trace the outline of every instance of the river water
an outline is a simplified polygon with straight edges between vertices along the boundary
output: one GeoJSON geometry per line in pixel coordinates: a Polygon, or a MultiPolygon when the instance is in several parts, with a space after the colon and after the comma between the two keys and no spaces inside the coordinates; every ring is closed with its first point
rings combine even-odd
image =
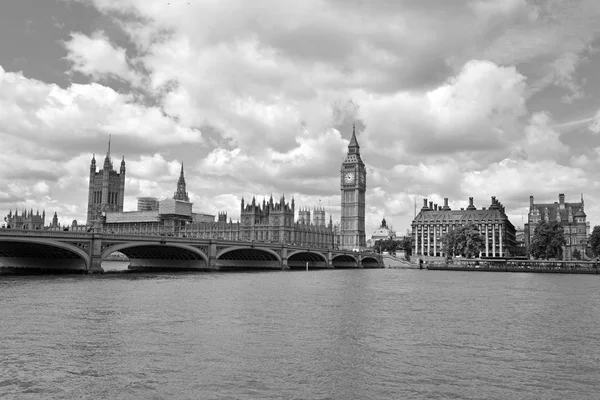
{"type": "Polygon", "coordinates": [[[124,275],[0,277],[0,399],[435,399],[600,399],[600,276],[432,271],[385,269],[373,270],[272,271],[268,272],[128,274],[124,275]]]}

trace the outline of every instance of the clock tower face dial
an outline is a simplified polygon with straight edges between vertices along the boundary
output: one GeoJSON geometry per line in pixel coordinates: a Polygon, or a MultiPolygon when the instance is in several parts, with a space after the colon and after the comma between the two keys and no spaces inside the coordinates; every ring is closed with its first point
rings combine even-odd
{"type": "Polygon", "coordinates": [[[354,173],[350,172],[348,172],[344,174],[344,182],[347,183],[353,183],[354,181],[354,173]]]}

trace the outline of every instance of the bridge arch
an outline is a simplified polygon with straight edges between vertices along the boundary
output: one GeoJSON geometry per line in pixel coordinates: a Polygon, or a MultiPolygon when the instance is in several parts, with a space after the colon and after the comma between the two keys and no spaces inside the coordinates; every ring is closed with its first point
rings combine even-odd
{"type": "Polygon", "coordinates": [[[217,253],[216,258],[218,259],[222,259],[222,256],[228,253],[232,253],[231,256],[240,256],[244,259],[253,260],[276,261],[281,262],[281,257],[274,251],[268,248],[260,247],[233,246],[233,247],[226,248],[217,253]],[[269,254],[271,257],[265,255],[269,254]]]}
{"type": "Polygon", "coordinates": [[[141,242],[133,242],[116,244],[105,249],[100,256],[100,260],[103,261],[111,254],[118,251],[126,255],[129,259],[131,263],[130,267],[159,267],[190,268],[195,269],[208,267],[208,256],[198,248],[184,243],[172,243],[141,242]],[[190,262],[198,261],[201,260],[201,266],[197,262],[191,265],[190,262]],[[166,260],[170,260],[169,265],[166,265],[166,260]],[[160,263],[156,260],[163,260],[160,263]]]}
{"type": "Polygon", "coordinates": [[[269,269],[279,269],[283,268],[281,257],[274,250],[265,247],[245,246],[234,246],[221,249],[216,256],[216,265],[219,270],[269,269]]]}
{"type": "MultiPolygon", "coordinates": [[[[60,241],[43,238],[4,237],[0,237],[0,258],[10,259],[8,258],[21,259],[44,259],[48,260],[55,259],[81,259],[85,270],[88,270],[90,266],[90,256],[85,250],[72,244],[66,243],[60,241]],[[10,247],[2,246],[10,242],[10,247]],[[40,254],[44,254],[46,258],[39,257],[40,254]]],[[[44,268],[44,263],[40,263],[39,265],[35,264],[33,268],[44,268]]],[[[32,266],[31,260],[26,263],[32,266]]],[[[56,269],[62,269],[59,265],[56,269]]],[[[72,268],[76,270],[81,268],[72,268]]],[[[45,261],[49,264],[51,262],[45,261]]]]}
{"type": "Polygon", "coordinates": [[[372,256],[366,255],[361,258],[361,261],[363,268],[381,268],[381,264],[377,258],[372,256]]]}
{"type": "Polygon", "coordinates": [[[310,268],[328,268],[329,266],[327,256],[322,253],[318,251],[304,250],[295,250],[289,253],[288,252],[287,262],[289,269],[303,269],[307,267],[307,263],[310,268]]]}
{"type": "Polygon", "coordinates": [[[317,251],[303,250],[298,250],[288,253],[288,260],[289,260],[295,256],[301,254],[313,255],[323,261],[327,261],[327,257],[323,254],[322,253],[317,251]]]}
{"type": "Polygon", "coordinates": [[[346,254],[337,254],[332,259],[332,266],[335,268],[358,268],[358,259],[354,255],[346,254]]]}

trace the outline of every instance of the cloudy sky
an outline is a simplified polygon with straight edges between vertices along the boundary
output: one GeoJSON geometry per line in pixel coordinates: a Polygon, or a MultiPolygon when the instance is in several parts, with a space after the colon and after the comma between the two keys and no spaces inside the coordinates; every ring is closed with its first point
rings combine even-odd
{"type": "Polygon", "coordinates": [[[577,201],[583,191],[590,224],[600,224],[600,73],[600,1],[596,0],[221,0],[3,0],[0,7],[0,215],[23,207],[58,212],[61,222],[85,221],[90,160],[95,152],[100,164],[106,154],[108,135],[112,134],[112,155],[115,162],[124,156],[127,164],[125,209],[136,210],[136,196],[172,197],[181,165],[184,161],[189,193],[196,211],[215,213],[225,210],[236,221],[241,197],[295,196],[296,206],[325,206],[338,221],[340,206],[339,175],[354,121],[367,171],[367,237],[384,217],[400,233],[405,232],[424,197],[440,204],[448,196],[451,208],[465,207],[471,195],[477,207],[489,206],[491,195],[503,202],[514,225],[526,219],[530,194],[542,203],[558,200],[558,193],[565,193],[568,201],[577,201]]]}

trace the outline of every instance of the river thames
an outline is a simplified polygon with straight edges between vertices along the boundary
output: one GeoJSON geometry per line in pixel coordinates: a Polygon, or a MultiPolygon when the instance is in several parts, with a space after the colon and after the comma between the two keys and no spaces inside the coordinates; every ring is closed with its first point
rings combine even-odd
{"type": "Polygon", "coordinates": [[[385,269],[381,270],[343,270],[216,273],[111,274],[99,275],[0,277],[0,398],[13,399],[468,399],[597,399],[600,392],[600,276],[438,271],[385,269]]]}

